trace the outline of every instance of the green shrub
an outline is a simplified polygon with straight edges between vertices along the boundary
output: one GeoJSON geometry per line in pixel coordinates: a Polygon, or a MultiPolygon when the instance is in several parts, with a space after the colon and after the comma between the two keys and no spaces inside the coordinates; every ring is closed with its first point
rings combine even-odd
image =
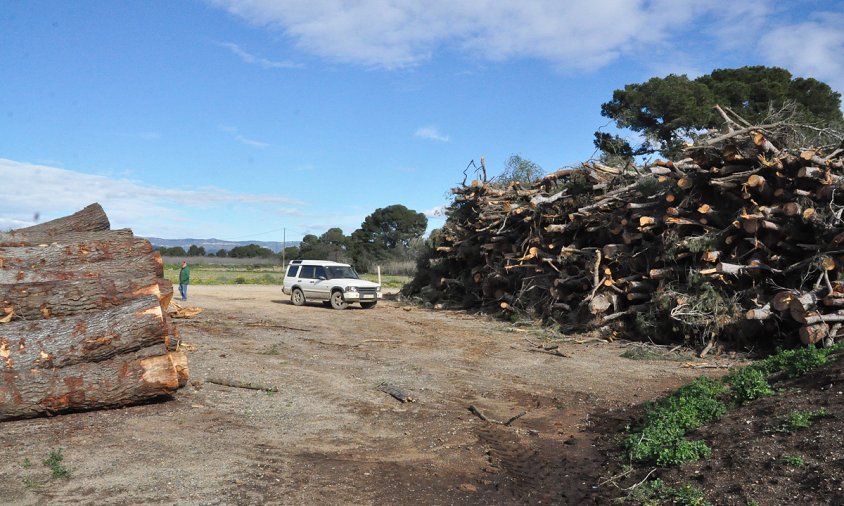
{"type": "Polygon", "coordinates": [[[234,284],[246,284],[246,280],[245,277],[241,276],[239,276],[234,279],[234,284]]]}
{"type": "Polygon", "coordinates": [[[838,346],[830,348],[817,348],[813,347],[808,347],[791,350],[782,350],[761,362],[757,367],[767,374],[785,373],[786,377],[793,378],[798,377],[803,375],[826,363],[831,352],[838,348],[838,346]]]}
{"type": "Polygon", "coordinates": [[[765,375],[760,369],[752,367],[733,368],[724,380],[730,385],[734,399],[740,404],[763,397],[772,395],[774,392],[768,383],[765,375]]]}
{"type": "Polygon", "coordinates": [[[625,441],[631,460],[638,462],[652,462],[662,466],[679,465],[709,456],[712,450],[702,441],[686,441],[685,434],[689,431],[720,418],[726,411],[726,405],[716,398],[726,389],[722,383],[706,378],[699,378],[693,382],[679,389],[672,395],[647,407],[644,422],[640,430],[631,433],[625,441]]]}

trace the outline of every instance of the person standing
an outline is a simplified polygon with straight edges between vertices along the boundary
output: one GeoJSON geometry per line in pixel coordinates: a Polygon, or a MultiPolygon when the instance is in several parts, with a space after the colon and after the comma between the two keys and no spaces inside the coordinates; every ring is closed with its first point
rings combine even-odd
{"type": "Polygon", "coordinates": [[[186,261],[183,261],[179,273],[179,290],[183,301],[187,301],[187,290],[190,279],[190,269],[187,265],[186,261]]]}

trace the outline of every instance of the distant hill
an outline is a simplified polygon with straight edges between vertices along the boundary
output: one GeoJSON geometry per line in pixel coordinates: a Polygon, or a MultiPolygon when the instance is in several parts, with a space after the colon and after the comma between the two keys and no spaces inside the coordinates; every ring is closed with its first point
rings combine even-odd
{"type": "MultiPolygon", "coordinates": [[[[246,246],[250,244],[255,244],[269,249],[276,253],[281,251],[283,244],[282,242],[268,241],[228,241],[217,239],[194,239],[190,238],[180,239],[167,239],[152,237],[145,237],[150,242],[154,248],[161,247],[172,247],[181,246],[186,250],[192,245],[199,247],[203,247],[207,253],[215,253],[222,249],[229,251],[233,248],[239,246],[246,246]]],[[[299,245],[299,241],[288,241],[286,244],[287,247],[299,245]]]]}

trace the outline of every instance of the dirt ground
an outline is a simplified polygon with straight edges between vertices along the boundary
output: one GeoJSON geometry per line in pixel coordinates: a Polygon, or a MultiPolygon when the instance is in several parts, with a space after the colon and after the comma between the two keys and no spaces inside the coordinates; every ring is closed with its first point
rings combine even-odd
{"type": "Polygon", "coordinates": [[[191,286],[189,305],[206,309],[198,317],[177,322],[189,357],[192,383],[169,400],[133,407],[3,423],[0,428],[0,504],[192,505],[309,504],[603,504],[616,492],[603,482],[612,472],[596,442],[613,429],[627,417],[631,407],[690,381],[703,371],[683,367],[680,362],[621,359],[625,344],[573,338],[560,341],[561,356],[536,351],[528,341],[541,342],[542,332],[459,312],[423,310],[384,300],[374,309],[331,310],[318,304],[294,308],[274,285],[191,286]],[[56,449],[62,450],[69,478],[52,479],[43,462],[56,449]],[[238,380],[280,389],[277,394],[213,384],[208,379],[238,380]],[[384,383],[401,389],[417,401],[403,404],[378,389],[384,383]],[[468,410],[471,404],[490,419],[502,421],[526,412],[508,426],[485,422],[468,410]]]}

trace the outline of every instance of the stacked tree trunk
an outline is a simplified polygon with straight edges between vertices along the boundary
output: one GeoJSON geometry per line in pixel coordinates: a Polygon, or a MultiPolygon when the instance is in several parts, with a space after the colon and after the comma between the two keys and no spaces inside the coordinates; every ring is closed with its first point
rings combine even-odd
{"type": "Polygon", "coordinates": [[[134,237],[130,230],[111,230],[107,216],[97,203],[71,216],[31,227],[0,234],[0,421],[62,412],[128,405],[173,393],[188,381],[187,357],[178,349],[177,332],[166,313],[173,292],[171,284],[163,278],[163,262],[148,241],[134,237]]]}
{"type": "Polygon", "coordinates": [[[453,189],[454,199],[434,253],[405,292],[438,303],[477,307],[509,317],[513,312],[525,312],[575,328],[596,328],[609,335],[621,334],[662,341],[685,339],[701,346],[718,338],[750,346],[762,341],[777,345],[797,336],[805,343],[834,342],[844,323],[844,150],[836,146],[798,149],[783,148],[775,127],[739,127],[710,137],[687,149],[682,159],[639,166],[611,167],[597,162],[556,172],[531,185],[476,182],[453,189]]]}

